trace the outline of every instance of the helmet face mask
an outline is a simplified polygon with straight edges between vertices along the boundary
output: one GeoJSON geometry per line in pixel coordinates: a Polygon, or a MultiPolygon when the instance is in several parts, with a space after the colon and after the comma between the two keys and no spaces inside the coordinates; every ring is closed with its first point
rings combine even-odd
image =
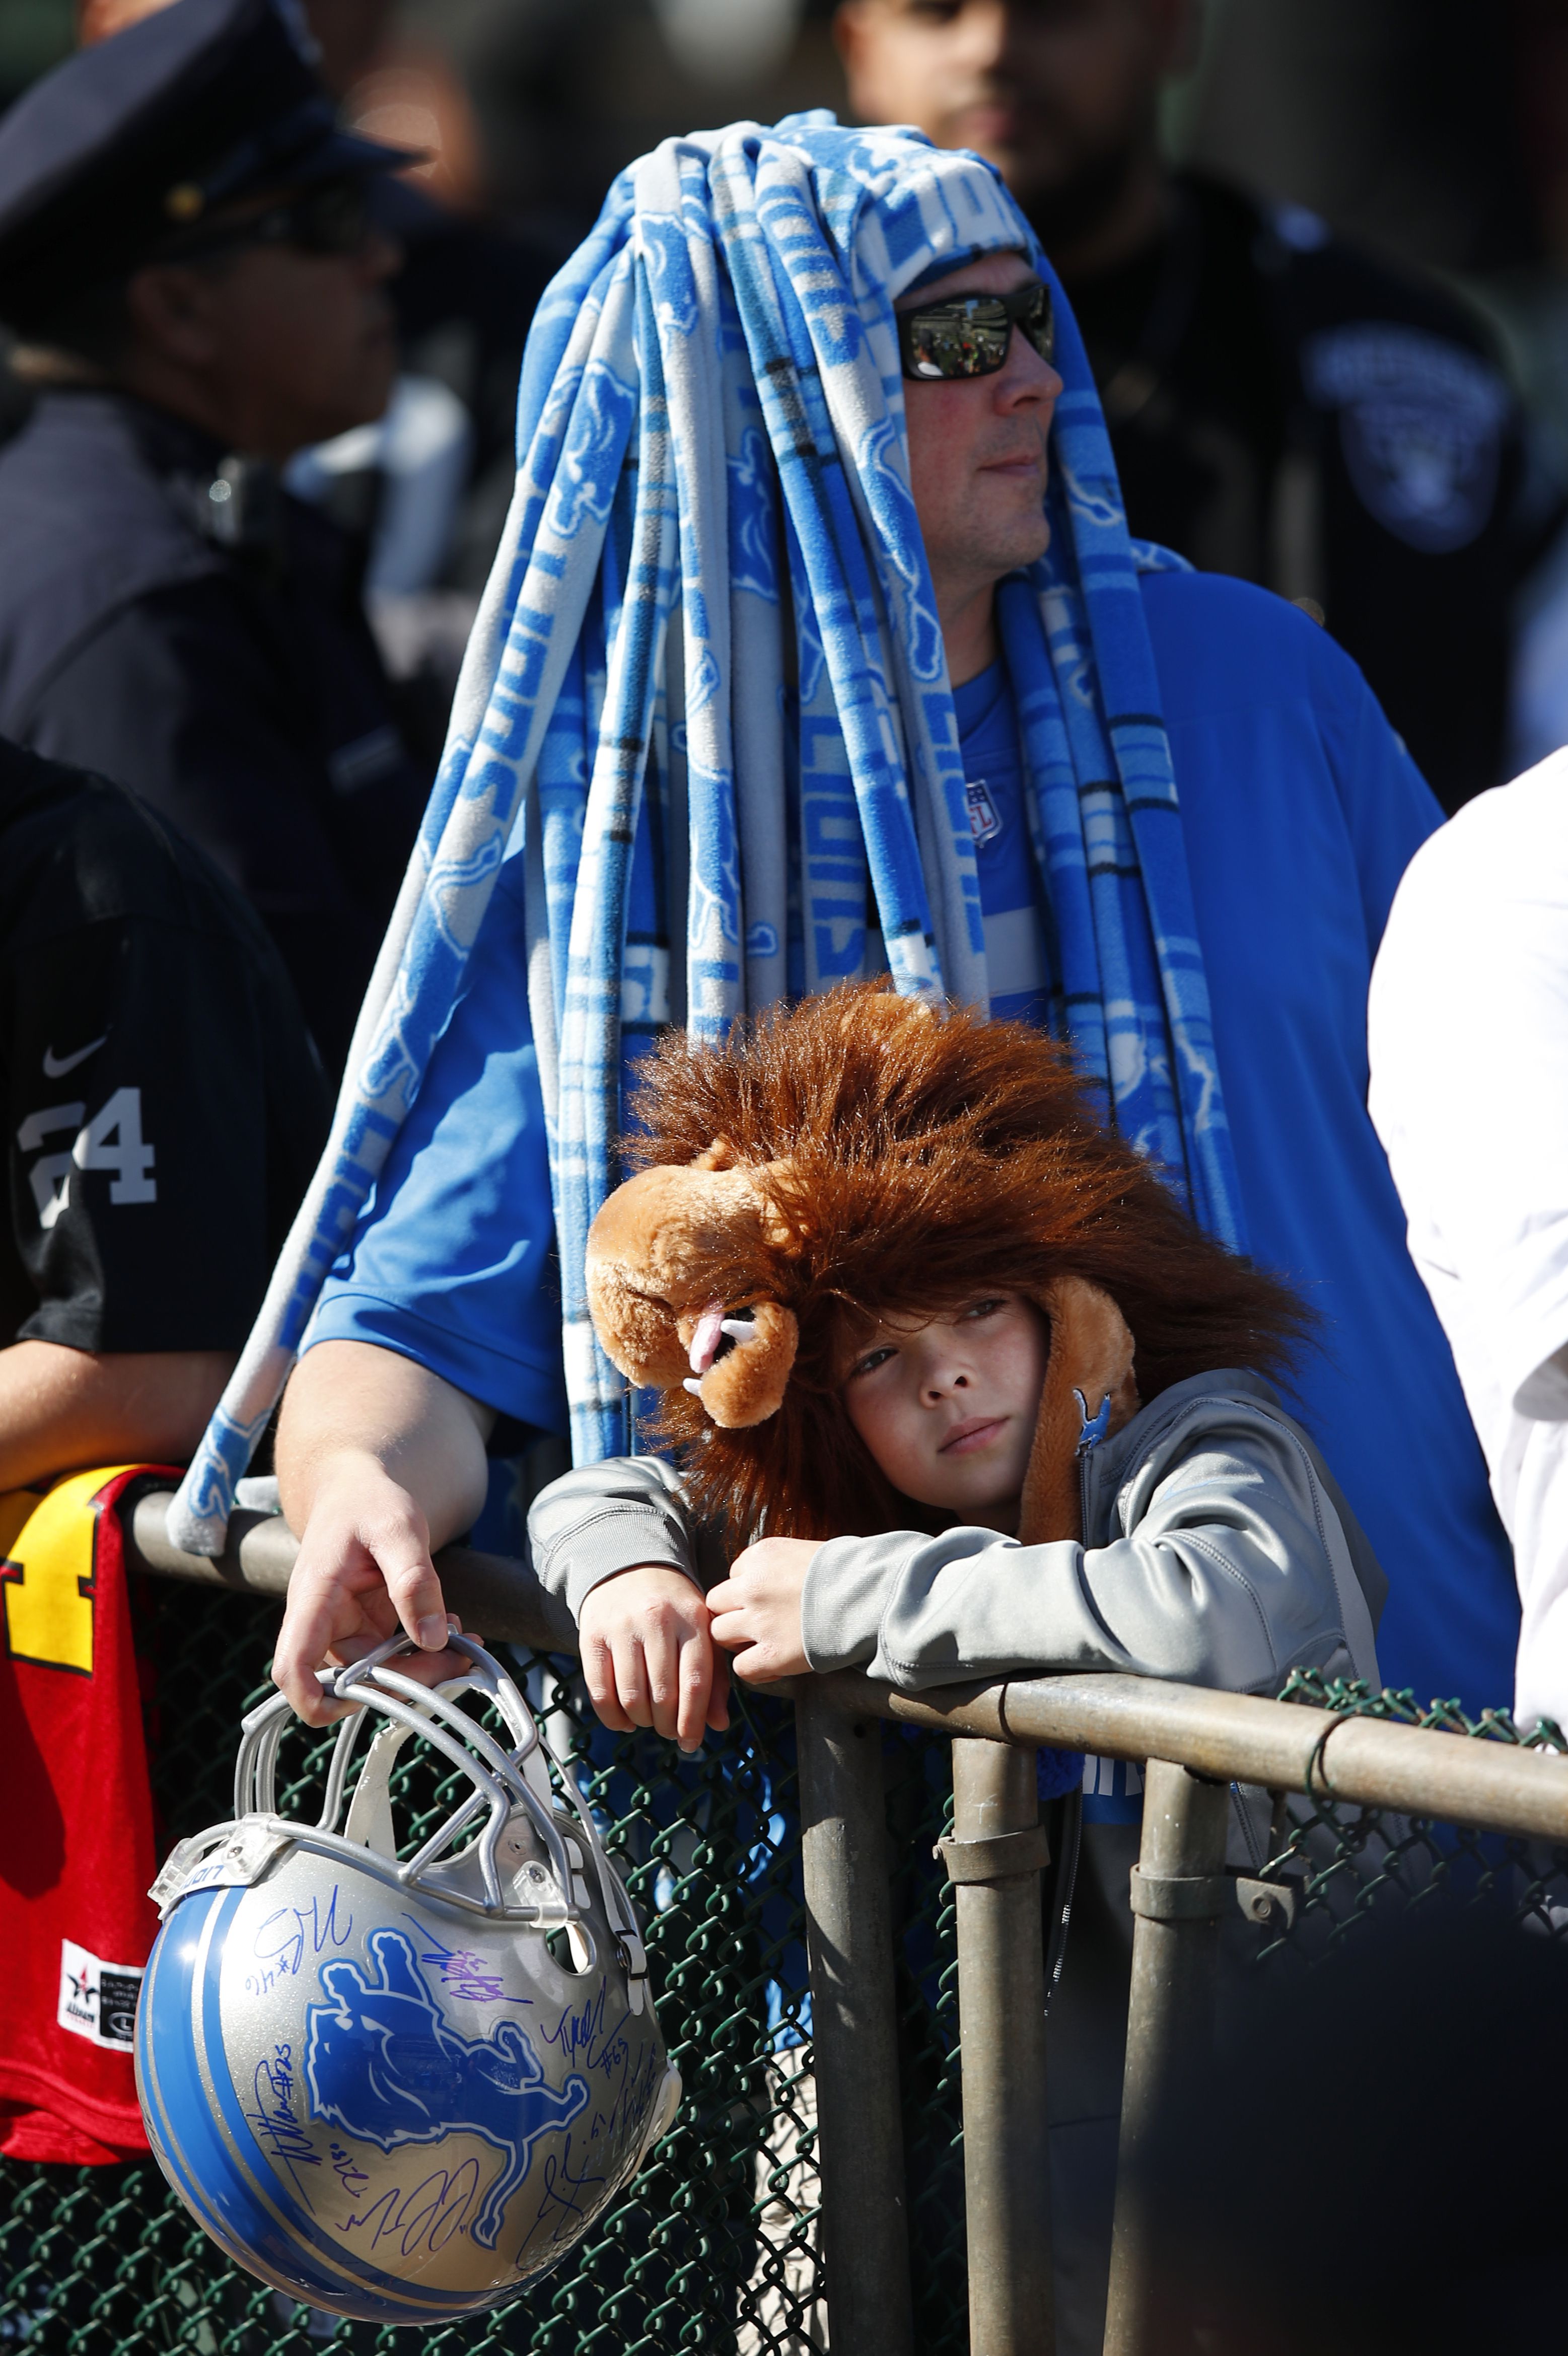
{"type": "Polygon", "coordinates": [[[558,1793],[531,1711],[510,1678],[471,1638],[453,1637],[473,1665],[465,1678],[432,1693],[388,1665],[401,1637],[331,1681],[338,1696],[362,1704],[338,1729],[321,1823],[305,1826],[275,1814],[277,1743],[291,1715],[280,1696],[247,1719],[237,1770],[236,1819],[179,1846],[153,1890],[166,1917],[144,1980],[136,2032],[137,2082],[149,2138],[169,2180],[205,2229],[242,2266],[292,2296],[344,2316],[425,2325],[499,2304],[565,2255],[669,2126],[680,2093],[655,2021],[636,1917],[568,1771],[557,1762],[558,1793]],[[389,1777],[399,1752],[416,1738],[467,1778],[468,1792],[408,1859],[397,1857],[389,1777]],[[496,1707],[513,1742],[509,1751],[456,1704],[469,1691],[496,1707]],[[364,1723],[377,1727],[344,1816],[349,1770],[364,1723]]]}

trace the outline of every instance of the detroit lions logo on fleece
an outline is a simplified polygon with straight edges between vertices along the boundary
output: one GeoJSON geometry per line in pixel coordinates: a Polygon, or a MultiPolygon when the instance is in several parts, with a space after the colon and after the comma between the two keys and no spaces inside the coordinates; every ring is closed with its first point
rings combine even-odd
{"type": "Polygon", "coordinates": [[[465,2040],[447,2024],[419,1973],[412,1943],[402,1931],[381,1927],[366,1941],[379,1976],[351,1959],[337,1958],[320,1966],[320,1985],[330,2001],[307,2007],[305,2072],[312,2115],[387,2152],[466,2128],[501,2153],[501,2169],[489,2189],[470,2231],[481,2247],[495,2249],[508,2201],[527,2176],[532,2144],[542,2135],[566,2126],[585,2105],[590,2092],[584,2077],[573,2075],[560,2093],[543,2083],[543,2072],[521,2025],[503,2020],[488,2039],[465,2040]]]}
{"type": "Polygon", "coordinates": [[[587,523],[603,526],[609,514],[636,405],[634,392],[609,369],[596,363],[585,371],[577,393],[577,406],[586,412],[587,430],[580,434],[556,473],[551,524],[562,538],[575,537],[587,523]]]}
{"type": "Polygon", "coordinates": [[[741,427],[736,449],[727,459],[729,503],[729,547],[732,591],[747,590],[775,605],[779,599],[779,579],[774,543],[771,492],[772,465],[766,436],[757,427],[741,427]]]}

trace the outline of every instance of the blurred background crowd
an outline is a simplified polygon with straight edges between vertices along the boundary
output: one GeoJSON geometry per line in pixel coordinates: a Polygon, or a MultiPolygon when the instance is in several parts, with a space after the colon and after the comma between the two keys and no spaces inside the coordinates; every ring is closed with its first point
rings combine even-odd
{"type": "MultiPolygon", "coordinates": [[[[1568,547],[1560,532],[1568,472],[1568,5],[1547,0],[306,0],[305,12],[349,126],[420,151],[391,208],[406,260],[397,289],[403,375],[387,418],[295,460],[292,483],[375,539],[367,591],[383,655],[435,734],[507,507],[518,357],[537,293],[592,222],[613,174],[665,136],[702,124],[824,105],[849,118],[920,120],[943,144],[977,145],[1002,164],[1073,294],[1105,398],[1134,530],[1175,544],[1199,564],[1259,579],[1316,608],[1359,661],[1448,809],[1568,741],[1568,547]],[[1143,221],[1134,184],[1151,140],[1179,176],[1175,204],[1143,221]],[[1391,310],[1406,338],[1325,337],[1317,328],[1391,310]],[[1344,462],[1315,476],[1312,442],[1337,412],[1344,462]],[[1338,234],[1327,276],[1286,266],[1338,234]],[[1408,278],[1402,301],[1375,300],[1390,268],[1408,278]],[[1388,535],[1421,562],[1389,565],[1388,535]],[[1385,529],[1373,544],[1357,529],[1366,512],[1385,529]],[[1455,336],[1480,365],[1453,364],[1455,336]]],[[[67,53],[146,12],[150,0],[6,0],[0,11],[0,103],[9,102],[67,53]]],[[[27,414],[29,389],[8,378],[0,419],[12,433],[27,414]]]]}

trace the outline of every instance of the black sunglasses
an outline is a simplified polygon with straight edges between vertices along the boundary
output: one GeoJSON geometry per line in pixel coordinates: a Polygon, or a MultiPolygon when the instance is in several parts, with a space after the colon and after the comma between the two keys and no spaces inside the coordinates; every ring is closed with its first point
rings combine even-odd
{"type": "Polygon", "coordinates": [[[958,294],[897,315],[903,375],[917,380],[977,378],[999,371],[1005,364],[1013,327],[1020,328],[1041,359],[1051,363],[1054,354],[1054,315],[1050,287],[1037,282],[1009,294],[958,294]]]}
{"type": "Polygon", "coordinates": [[[164,246],[159,259],[181,260],[257,244],[285,244],[310,254],[345,256],[356,253],[364,246],[371,229],[370,195],[364,179],[357,178],[323,182],[246,219],[211,223],[164,246]]]}

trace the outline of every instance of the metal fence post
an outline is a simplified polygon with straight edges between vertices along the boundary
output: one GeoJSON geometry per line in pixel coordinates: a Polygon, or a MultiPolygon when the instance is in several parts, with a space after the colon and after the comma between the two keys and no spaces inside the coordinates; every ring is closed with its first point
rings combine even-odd
{"type": "Polygon", "coordinates": [[[1170,2319],[1159,2316],[1152,2205],[1143,2173],[1154,2129],[1183,2069],[1198,2060],[1211,2038],[1221,1917],[1236,1901],[1234,1886],[1223,1872],[1230,1815],[1230,1785],[1201,1780],[1185,1768],[1150,1760],[1146,1770],[1140,1861],[1133,1875],[1132,1901],[1135,1925],[1104,2356],[1149,2356],[1170,2319]]]}
{"type": "Polygon", "coordinates": [[[912,2356],[913,2336],[880,1730],[877,1719],[842,1716],[809,1677],[798,1688],[796,1713],[829,2328],[831,2348],[842,2356],[912,2356]]]}
{"type": "Polygon", "coordinates": [[[940,1846],[957,1890],[957,1935],[971,2350],[973,2356],[1051,2356],[1055,2346],[1049,2238],[1044,1965],[1039,1871],[1049,1859],[1036,1797],[1036,1752],[961,1738],[952,1743],[954,1837],[940,1846]]]}

